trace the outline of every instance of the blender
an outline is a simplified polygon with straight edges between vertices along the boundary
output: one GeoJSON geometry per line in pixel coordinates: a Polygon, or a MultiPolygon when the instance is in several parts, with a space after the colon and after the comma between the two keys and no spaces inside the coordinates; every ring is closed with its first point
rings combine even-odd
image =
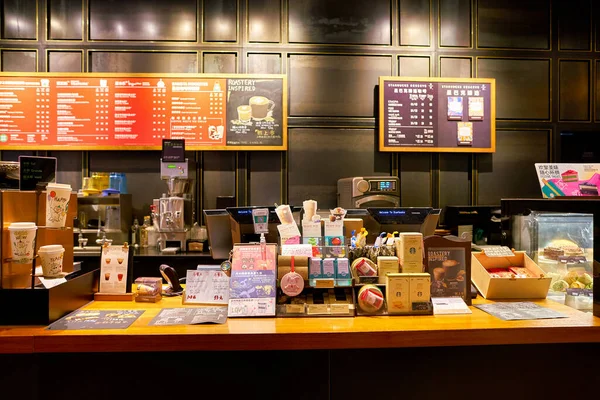
{"type": "Polygon", "coordinates": [[[161,178],[167,185],[168,193],[163,194],[161,198],[153,200],[153,208],[155,211],[153,216],[154,224],[158,232],[158,247],[161,252],[175,252],[185,249],[187,233],[191,225],[192,215],[192,198],[190,192],[192,185],[192,180],[188,177],[189,167],[188,160],[179,162],[167,161],[161,158],[161,178]]]}

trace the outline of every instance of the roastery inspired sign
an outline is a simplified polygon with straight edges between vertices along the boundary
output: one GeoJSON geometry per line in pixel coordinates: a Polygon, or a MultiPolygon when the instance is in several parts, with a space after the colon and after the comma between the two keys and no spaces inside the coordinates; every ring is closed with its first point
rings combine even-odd
{"type": "Polygon", "coordinates": [[[287,105],[286,98],[287,84],[285,75],[204,75],[142,74],[67,74],[35,73],[27,74],[7,73],[0,76],[0,149],[35,149],[39,150],[63,148],[76,150],[129,149],[161,149],[162,139],[184,139],[188,150],[287,150],[287,105]]]}
{"type": "Polygon", "coordinates": [[[490,153],[495,151],[495,79],[418,78],[380,77],[379,81],[380,119],[380,151],[435,152],[485,152],[490,153]]]}

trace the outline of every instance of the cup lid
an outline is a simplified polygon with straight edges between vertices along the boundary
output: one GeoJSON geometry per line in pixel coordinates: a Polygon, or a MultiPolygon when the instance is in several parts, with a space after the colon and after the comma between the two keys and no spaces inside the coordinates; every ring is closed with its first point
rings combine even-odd
{"type": "Polygon", "coordinates": [[[39,252],[52,252],[64,250],[63,246],[61,245],[44,245],[46,246],[41,246],[38,251],[39,252]]]}
{"type": "Polygon", "coordinates": [[[33,222],[14,222],[9,225],[8,229],[14,230],[21,229],[31,229],[33,228],[37,229],[37,225],[33,222]]]}
{"type": "Polygon", "coordinates": [[[66,189],[72,190],[70,189],[72,189],[70,184],[51,183],[47,183],[47,188],[66,189]]]}

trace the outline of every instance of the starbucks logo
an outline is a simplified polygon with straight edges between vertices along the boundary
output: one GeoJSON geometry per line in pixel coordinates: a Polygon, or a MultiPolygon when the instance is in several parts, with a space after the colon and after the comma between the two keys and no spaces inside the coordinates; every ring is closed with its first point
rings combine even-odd
{"type": "Polygon", "coordinates": [[[411,247],[409,251],[410,254],[415,254],[416,252],[416,248],[412,247],[411,247]]]}
{"type": "Polygon", "coordinates": [[[8,140],[8,136],[5,134],[1,134],[0,137],[0,142],[7,142],[8,140]]]}

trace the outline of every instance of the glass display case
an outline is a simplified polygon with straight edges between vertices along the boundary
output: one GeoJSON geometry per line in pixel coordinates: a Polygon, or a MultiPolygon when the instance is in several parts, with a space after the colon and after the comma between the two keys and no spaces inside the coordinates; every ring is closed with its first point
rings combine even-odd
{"type": "Polygon", "coordinates": [[[593,290],[593,243],[594,227],[593,214],[539,212],[533,212],[528,215],[513,216],[512,227],[513,246],[518,250],[524,250],[552,280],[549,295],[560,297],[575,290],[593,290]]]}

